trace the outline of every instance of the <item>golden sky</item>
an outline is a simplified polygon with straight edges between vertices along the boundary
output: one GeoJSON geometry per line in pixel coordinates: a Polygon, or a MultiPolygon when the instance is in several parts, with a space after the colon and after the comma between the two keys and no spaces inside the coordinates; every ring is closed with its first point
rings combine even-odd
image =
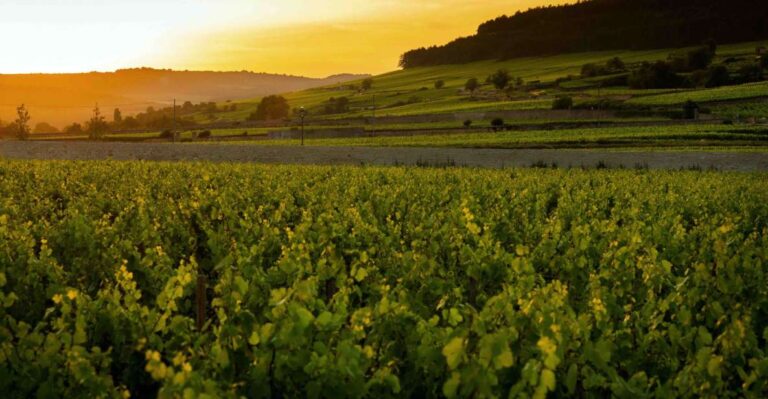
{"type": "Polygon", "coordinates": [[[119,68],[143,66],[196,70],[250,70],[259,72],[284,73],[319,77],[337,73],[380,73],[396,69],[399,55],[412,48],[444,43],[458,37],[472,34],[480,23],[494,17],[538,5],[564,2],[541,0],[174,0],[0,0],[0,73],[111,71],[119,68]]]}

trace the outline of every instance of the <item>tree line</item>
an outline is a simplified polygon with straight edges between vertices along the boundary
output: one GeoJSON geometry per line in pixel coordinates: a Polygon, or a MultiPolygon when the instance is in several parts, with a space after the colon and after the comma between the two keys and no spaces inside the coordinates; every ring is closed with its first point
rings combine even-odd
{"type": "Polygon", "coordinates": [[[445,45],[411,50],[401,55],[400,66],[404,68],[461,63],[492,59],[507,59],[525,56],[537,56],[573,52],[612,50],[635,50],[692,46],[711,40],[721,44],[749,41],[768,38],[768,1],[740,0],[589,0],[569,5],[538,7],[509,16],[502,16],[481,24],[475,35],[457,39],[445,45]]]}

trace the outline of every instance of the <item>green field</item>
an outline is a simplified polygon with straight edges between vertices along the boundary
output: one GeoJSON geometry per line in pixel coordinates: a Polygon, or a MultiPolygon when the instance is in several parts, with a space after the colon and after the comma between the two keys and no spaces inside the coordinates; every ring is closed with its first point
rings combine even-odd
{"type": "MultiPolygon", "coordinates": [[[[351,138],[328,138],[318,139],[307,136],[305,144],[311,146],[403,146],[448,147],[503,148],[596,148],[608,146],[643,147],[700,146],[746,146],[751,147],[768,145],[768,131],[761,127],[747,127],[718,124],[714,125],[695,125],[581,128],[571,129],[457,133],[436,135],[417,134],[404,136],[371,136],[351,138]]],[[[235,141],[230,143],[237,144],[250,143],[254,145],[299,145],[299,140],[283,140],[235,141]]]]}
{"type": "Polygon", "coordinates": [[[674,105],[681,104],[689,100],[697,102],[710,102],[734,100],[739,100],[755,98],[768,98],[768,82],[761,82],[757,83],[752,83],[735,86],[729,86],[710,89],[683,91],[674,93],[651,96],[647,96],[630,99],[626,103],[640,105],[674,105]]]}
{"type": "MultiPolygon", "coordinates": [[[[501,148],[560,147],[654,148],[675,147],[721,148],[759,147],[765,144],[763,129],[753,124],[765,124],[767,118],[768,82],[726,86],[709,89],[634,89],[624,86],[597,87],[606,82],[629,73],[580,78],[581,67],[588,63],[600,64],[613,57],[620,57],[631,71],[642,62],[664,60],[672,53],[681,53],[687,49],[663,49],[650,51],[619,51],[571,54],[409,69],[396,71],[373,77],[373,87],[366,91],[349,88],[357,81],[283,94],[292,108],[307,107],[309,114],[305,121],[309,145],[375,145],[496,147],[501,148]],[[500,69],[507,69],[513,78],[523,78],[524,84],[508,92],[499,92],[486,82],[472,95],[463,90],[465,81],[473,76],[483,83],[485,77],[500,69]],[[364,129],[367,136],[380,130],[395,134],[401,133],[401,137],[313,139],[312,132],[341,128],[364,129]],[[711,125],[669,126],[671,119],[683,117],[682,104],[689,100],[699,103],[702,114],[713,120],[711,125]],[[349,112],[325,114],[322,107],[330,98],[344,96],[350,100],[349,112]],[[557,96],[572,96],[574,109],[572,114],[549,112],[557,96]],[[497,116],[504,116],[502,123],[517,131],[498,133],[485,132],[497,116]],[[630,128],[610,125],[630,124],[634,122],[659,122],[630,128]],[[472,123],[465,133],[461,129],[466,120],[472,123]],[[433,85],[440,79],[446,86],[438,89],[433,85]],[[720,122],[736,123],[731,127],[718,126],[720,122]]],[[[192,118],[201,125],[191,130],[181,130],[179,138],[184,141],[198,141],[196,134],[205,130],[210,130],[212,141],[223,137],[263,145],[291,145],[295,140],[263,140],[270,131],[282,131],[299,128],[299,121],[295,116],[261,125],[246,120],[258,105],[260,98],[236,101],[237,110],[207,114],[193,114],[192,118]],[[217,128],[206,128],[210,122],[218,122],[217,128]]],[[[755,49],[761,42],[718,46],[715,65],[729,65],[732,71],[753,58],[755,49]]],[[[109,135],[109,140],[160,140],[160,131],[144,133],[122,133],[109,135]]],[[[45,139],[86,139],[86,135],[76,136],[46,137],[45,139]]]]}
{"type": "Polygon", "coordinates": [[[696,172],[507,170],[268,166],[198,163],[1,161],[0,170],[0,386],[9,397],[515,397],[519,396],[674,397],[763,397],[768,387],[768,229],[768,175],[696,172]]]}
{"type": "MultiPolygon", "coordinates": [[[[665,60],[670,53],[680,49],[664,49],[660,50],[582,53],[540,57],[522,58],[505,61],[486,61],[467,64],[417,68],[396,71],[373,77],[373,88],[365,93],[347,89],[350,83],[284,94],[293,108],[305,107],[311,111],[311,119],[333,119],[341,117],[371,116],[374,103],[377,110],[375,115],[412,115],[466,111],[532,109],[550,109],[553,97],[561,93],[568,93],[589,98],[597,96],[598,90],[591,87],[592,83],[605,77],[572,80],[562,83],[560,87],[538,90],[525,87],[514,94],[512,100],[497,100],[490,85],[484,85],[474,99],[465,93],[460,93],[467,79],[475,77],[482,83],[486,77],[499,69],[506,69],[514,77],[521,77],[526,82],[538,81],[544,83],[552,83],[557,79],[571,76],[578,77],[582,65],[589,63],[602,63],[613,57],[620,57],[626,64],[635,64],[645,61],[665,60]],[[328,98],[347,96],[351,102],[350,112],[339,115],[320,115],[319,109],[328,98]],[[441,89],[434,89],[434,82],[442,79],[446,85],[441,89]],[[413,104],[394,105],[415,100],[413,104]]],[[[766,87],[762,85],[715,89],[714,95],[707,90],[673,89],[634,90],[618,87],[608,87],[600,90],[600,97],[633,96],[639,97],[631,100],[642,104],[676,104],[687,100],[688,93],[703,101],[764,96],[766,87]],[[648,97],[644,96],[678,91],[680,97],[648,97]]],[[[744,43],[719,46],[718,59],[753,54],[755,47],[762,43],[744,43]]],[[[238,111],[218,114],[220,120],[243,120],[254,110],[260,99],[237,101],[238,111]]],[[[198,115],[199,120],[204,120],[204,115],[198,115]]],[[[357,85],[361,82],[350,82],[357,85]]]]}
{"type": "MultiPolygon", "coordinates": [[[[310,111],[306,122],[310,130],[332,129],[338,127],[361,128],[368,132],[404,130],[403,137],[315,139],[308,135],[309,145],[375,145],[496,147],[504,148],[548,146],[561,147],[591,147],[662,148],[666,147],[733,148],[763,146],[765,136],[760,127],[739,125],[745,122],[762,123],[768,115],[765,104],[768,93],[768,83],[762,82],[707,89],[634,89],[624,86],[596,87],[604,82],[623,74],[585,78],[579,76],[582,65],[589,63],[600,64],[613,57],[620,57],[629,67],[637,67],[641,62],[667,59],[670,53],[682,52],[686,49],[663,49],[650,51],[628,51],[573,54],[515,59],[501,62],[493,61],[400,70],[374,77],[372,89],[365,91],[350,88],[348,83],[284,94],[292,108],[305,107],[310,111]],[[525,83],[509,93],[500,93],[485,83],[474,95],[463,91],[465,81],[473,76],[483,82],[485,77],[500,69],[506,69],[514,78],[521,77],[525,83]],[[553,100],[560,95],[572,96],[576,108],[589,112],[607,106],[607,115],[600,118],[578,117],[562,120],[553,114],[541,113],[552,108],[553,100]],[[503,123],[517,126],[541,124],[545,126],[564,121],[555,133],[550,127],[522,132],[489,133],[479,131],[491,124],[487,112],[524,111],[511,114],[503,123]],[[666,126],[665,120],[680,117],[683,103],[689,100],[697,101],[704,113],[715,119],[710,126],[666,126]],[[657,126],[627,128],[604,126],[578,128],[566,122],[586,121],[590,119],[603,124],[639,121],[658,121],[657,126]],[[330,97],[349,97],[350,111],[338,114],[323,114],[323,105],[330,97]],[[459,129],[466,119],[472,122],[472,131],[463,133],[459,130],[434,135],[430,129],[459,129]],[[733,127],[717,126],[719,119],[731,120],[739,126],[733,127]],[[403,122],[376,122],[376,118],[401,118],[403,122]],[[439,89],[433,87],[436,80],[442,80],[446,85],[439,89]],[[439,116],[443,121],[430,121],[430,116],[439,116]],[[526,114],[527,109],[539,112],[526,114]]],[[[724,63],[728,59],[750,60],[758,43],[719,46],[715,63],[724,63]]],[[[282,128],[237,128],[212,131],[212,137],[241,134],[246,129],[249,136],[266,134],[270,130],[297,129],[297,118],[288,118],[282,128]]],[[[217,121],[242,121],[256,108],[259,98],[237,102],[238,111],[217,113],[217,121]]],[[[258,140],[261,145],[291,145],[291,140],[258,140]]],[[[183,132],[181,138],[192,139],[192,132],[183,132]]],[[[199,122],[207,117],[197,114],[199,122]]]]}

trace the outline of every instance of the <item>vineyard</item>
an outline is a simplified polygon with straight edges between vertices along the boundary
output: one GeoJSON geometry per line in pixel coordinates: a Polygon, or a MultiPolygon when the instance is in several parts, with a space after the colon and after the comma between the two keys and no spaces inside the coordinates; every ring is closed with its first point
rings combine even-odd
{"type": "MultiPolygon", "coordinates": [[[[636,126],[625,127],[619,126],[565,128],[553,130],[538,129],[515,131],[462,132],[436,135],[421,134],[390,136],[370,136],[339,138],[312,138],[306,140],[307,145],[320,146],[389,146],[434,147],[517,148],[566,148],[583,147],[594,148],[616,146],[675,147],[700,146],[704,145],[717,146],[763,146],[768,144],[768,131],[762,126],[736,126],[720,124],[691,124],[686,125],[636,126]]],[[[263,141],[239,141],[234,144],[271,145],[299,145],[301,141],[284,139],[263,141]]]]}
{"type": "Polygon", "coordinates": [[[0,161],[0,390],[13,397],[420,397],[766,397],[768,384],[768,176],[760,174],[626,170],[508,170],[239,165],[199,163],[0,161]]]}

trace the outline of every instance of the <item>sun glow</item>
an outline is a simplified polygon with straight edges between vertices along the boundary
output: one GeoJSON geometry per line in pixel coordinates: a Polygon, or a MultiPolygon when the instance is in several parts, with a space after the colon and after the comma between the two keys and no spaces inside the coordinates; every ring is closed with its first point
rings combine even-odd
{"type": "Polygon", "coordinates": [[[103,0],[0,0],[0,33],[1,41],[0,73],[61,72],[78,72],[144,66],[179,69],[250,70],[319,76],[342,72],[382,72],[396,68],[398,54],[414,47],[442,43],[456,37],[473,33],[477,25],[485,19],[548,2],[539,0],[504,1],[500,0],[465,1],[453,0],[410,1],[406,0],[285,0],[279,1],[234,0],[218,1],[194,0],[135,0],[131,1],[103,0]]]}

